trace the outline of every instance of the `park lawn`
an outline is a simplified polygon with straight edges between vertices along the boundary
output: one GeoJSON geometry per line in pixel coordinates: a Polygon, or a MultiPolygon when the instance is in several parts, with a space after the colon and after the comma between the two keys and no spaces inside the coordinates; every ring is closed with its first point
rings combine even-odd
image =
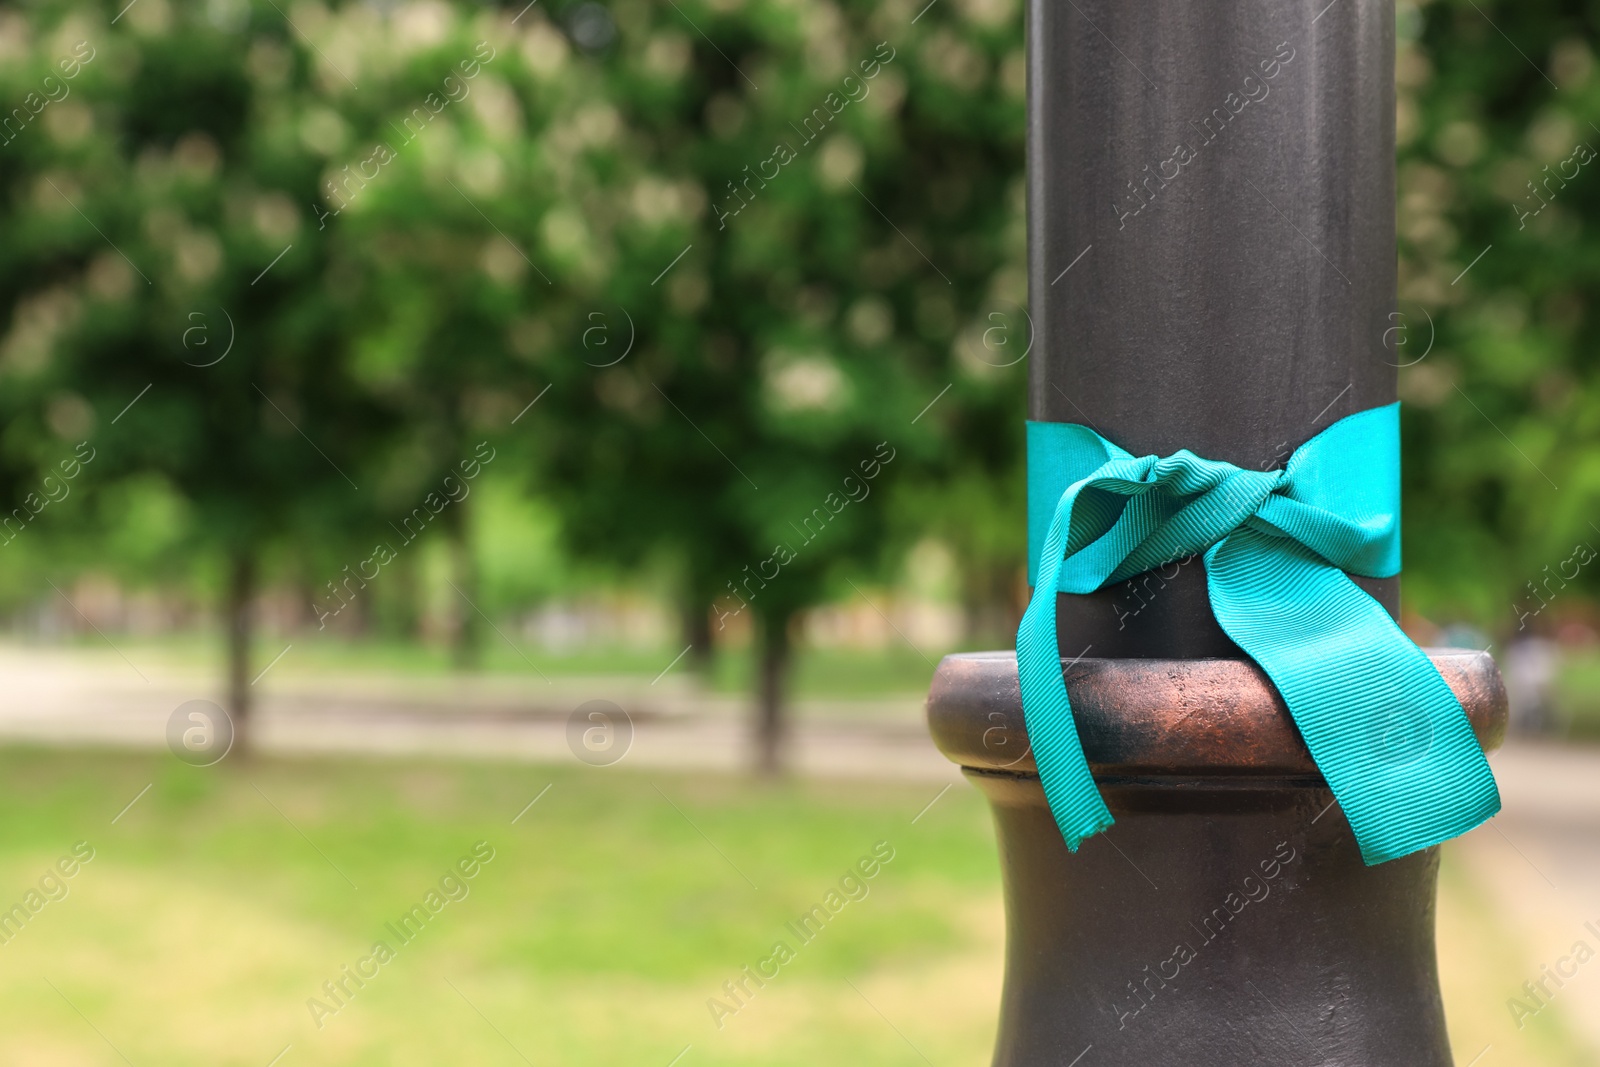
{"type": "Polygon", "coordinates": [[[939,786],[797,785],[766,787],[703,775],[638,775],[615,769],[264,760],[197,771],[165,756],[0,750],[0,790],[9,829],[0,848],[0,907],[10,907],[80,840],[95,854],[0,952],[1,1064],[251,1065],[263,1067],[290,1044],[280,1064],[501,1064],[666,1065],[689,1045],[681,1066],[766,1063],[974,1064],[985,1061],[992,1039],[1002,929],[988,814],[972,789],[955,787],[913,825],[939,786]],[[893,857],[808,945],[785,930],[879,842],[893,857]],[[408,945],[386,930],[482,840],[494,856],[408,945]],[[706,1002],[783,938],[796,957],[718,1030],[706,1002]],[[318,1028],[307,1002],[353,965],[381,938],[395,954],[318,1028]]]}
{"type": "MultiPolygon", "coordinates": [[[[18,900],[76,845],[94,855],[0,951],[0,1001],[10,1008],[0,1035],[0,1062],[9,1065],[253,1065],[327,1065],[551,1064],[664,1067],[706,1065],[982,1065],[989,1061],[1000,976],[1002,926],[997,867],[986,807],[970,787],[952,787],[918,818],[939,787],[830,782],[763,786],[719,776],[495,764],[273,760],[192,770],[165,756],[0,749],[0,793],[8,831],[0,842],[0,908],[18,900]],[[785,929],[876,848],[894,856],[809,944],[785,929]],[[406,945],[388,929],[475,848],[494,854],[406,945]],[[795,957],[718,1028],[706,1003],[783,939],[795,957]],[[383,939],[394,956],[341,1004],[321,991],[383,939]]],[[[1478,1021],[1499,1010],[1518,956],[1447,852],[1440,917],[1446,999],[1461,1064],[1481,1046],[1478,1021]]],[[[1507,1064],[1584,1063],[1553,1020],[1532,1042],[1496,1043],[1507,1064]]]]}

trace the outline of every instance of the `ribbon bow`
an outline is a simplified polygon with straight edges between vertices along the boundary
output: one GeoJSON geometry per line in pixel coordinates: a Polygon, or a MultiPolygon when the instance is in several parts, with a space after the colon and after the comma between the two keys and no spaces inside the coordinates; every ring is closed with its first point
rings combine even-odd
{"type": "Polygon", "coordinates": [[[1500,799],[1492,774],[1463,709],[1428,657],[1403,633],[1384,609],[1343,572],[1386,578],[1399,572],[1399,428],[1398,403],[1343,418],[1294,452],[1283,470],[1253,471],[1180,451],[1168,457],[1135,457],[1083,425],[1028,423],[1031,601],[1018,631],[1017,657],[1025,719],[1046,797],[1070,850],[1115,821],[1098,794],[1073,721],[1057,642],[1056,591],[1087,594],[1188,555],[1203,552],[1211,607],[1220,626],[1265,672],[1280,692],[1318,768],[1343,809],[1368,865],[1400,857],[1464,833],[1499,811],[1500,799]]]}

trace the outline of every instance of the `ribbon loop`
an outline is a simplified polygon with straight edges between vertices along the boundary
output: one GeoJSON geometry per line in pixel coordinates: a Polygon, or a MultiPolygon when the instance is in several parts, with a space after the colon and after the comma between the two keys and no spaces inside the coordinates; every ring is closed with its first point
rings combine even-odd
{"type": "Polygon", "coordinates": [[[1428,658],[1345,572],[1388,578],[1399,571],[1398,404],[1343,418],[1296,451],[1282,471],[1249,471],[1182,450],[1168,457],[1134,457],[1084,426],[1029,423],[1030,576],[1035,590],[1018,632],[1017,654],[1025,717],[1047,799],[1070,850],[1114,822],[1096,789],[1073,722],[1057,642],[1055,592],[1088,593],[1191,554],[1204,553],[1210,600],[1219,625],[1271,678],[1348,819],[1368,865],[1398,858],[1468,831],[1500,810],[1496,784],[1463,709],[1428,658]]]}

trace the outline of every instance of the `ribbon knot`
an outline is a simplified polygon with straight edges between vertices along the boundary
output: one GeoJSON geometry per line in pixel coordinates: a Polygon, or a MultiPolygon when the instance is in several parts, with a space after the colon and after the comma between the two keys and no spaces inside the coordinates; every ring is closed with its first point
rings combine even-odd
{"type": "Polygon", "coordinates": [[[1281,470],[1254,471],[1180,451],[1168,457],[1135,457],[1082,425],[1030,422],[1028,426],[1030,565],[1034,594],[1018,631],[1017,656],[1025,718],[1047,800],[1070,849],[1114,823],[1094,784],[1071,715],[1057,641],[1055,592],[1086,594],[1182,558],[1203,553],[1212,610],[1224,631],[1262,668],[1277,688],[1349,822],[1368,865],[1398,858],[1465,832],[1493,815],[1501,806],[1492,774],[1464,711],[1429,659],[1346,573],[1388,578],[1400,571],[1398,404],[1349,415],[1300,447],[1281,470]]]}

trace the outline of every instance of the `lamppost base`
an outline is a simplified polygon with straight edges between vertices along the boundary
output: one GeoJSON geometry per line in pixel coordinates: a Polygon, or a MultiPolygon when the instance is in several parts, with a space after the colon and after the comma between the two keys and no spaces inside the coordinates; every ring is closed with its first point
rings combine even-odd
{"type": "MultiPolygon", "coordinates": [[[[1049,812],[1027,744],[1013,654],[991,653],[947,657],[936,674],[927,709],[934,740],[988,796],[995,813],[1009,931],[995,1067],[1137,1064],[1153,1067],[1276,1067],[1288,1063],[1349,1067],[1449,1067],[1451,1060],[1436,969],[1434,923],[1438,849],[1369,868],[1275,691],[1255,666],[1244,660],[1080,660],[1067,667],[1068,687],[1087,756],[1117,825],[1069,853],[1049,812]]],[[[1429,653],[1463,704],[1485,749],[1498,745],[1506,724],[1505,693],[1492,660],[1484,653],[1440,650],[1429,653]]]]}

